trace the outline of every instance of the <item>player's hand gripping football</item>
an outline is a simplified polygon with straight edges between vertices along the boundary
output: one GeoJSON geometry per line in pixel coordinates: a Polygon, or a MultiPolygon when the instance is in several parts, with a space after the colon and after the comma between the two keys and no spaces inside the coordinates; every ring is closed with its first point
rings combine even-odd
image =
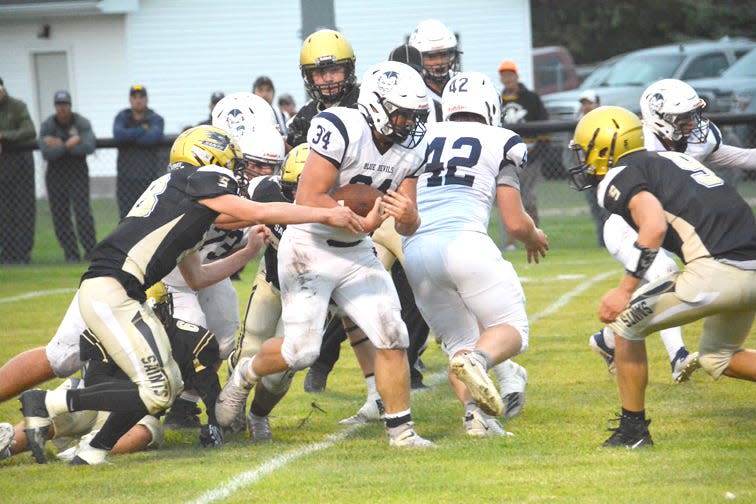
{"type": "Polygon", "coordinates": [[[335,206],[324,210],[327,212],[325,223],[331,226],[344,228],[353,233],[360,233],[364,232],[360,217],[347,207],[335,206]]]}

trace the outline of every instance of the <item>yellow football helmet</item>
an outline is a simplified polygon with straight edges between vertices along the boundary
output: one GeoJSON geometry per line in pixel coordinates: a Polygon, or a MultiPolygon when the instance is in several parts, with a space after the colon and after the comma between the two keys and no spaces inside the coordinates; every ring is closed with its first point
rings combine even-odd
{"type": "Polygon", "coordinates": [[[201,125],[189,129],[180,134],[173,143],[170,153],[169,162],[172,166],[177,163],[185,163],[197,167],[216,165],[230,169],[234,174],[240,186],[246,186],[244,175],[244,163],[242,163],[242,152],[237,141],[223,129],[208,125],[201,125]]]}
{"type": "Polygon", "coordinates": [[[147,297],[147,301],[164,326],[173,317],[173,307],[172,294],[168,292],[165,284],[161,280],[147,289],[145,293],[147,297]]]}
{"type": "Polygon", "coordinates": [[[287,155],[283,163],[281,174],[281,185],[285,196],[293,201],[293,194],[296,189],[307,158],[309,154],[309,146],[306,142],[293,148],[287,155]]]}
{"type": "Polygon", "coordinates": [[[328,29],[322,29],[312,34],[305,39],[300,54],[300,68],[307,92],[314,100],[328,104],[332,104],[341,100],[348,92],[352,90],[356,82],[355,69],[356,58],[350,43],[343,35],[336,31],[328,29]],[[317,69],[322,70],[336,66],[344,66],[345,79],[337,83],[316,85],[312,79],[312,72],[317,69]]]}
{"type": "Polygon", "coordinates": [[[621,158],[626,155],[644,148],[644,138],[641,120],[632,112],[621,107],[613,106],[602,106],[591,111],[578,122],[570,147],[576,154],[579,164],[569,170],[573,189],[582,190],[597,185],[610,168],[614,167],[621,158]]]}

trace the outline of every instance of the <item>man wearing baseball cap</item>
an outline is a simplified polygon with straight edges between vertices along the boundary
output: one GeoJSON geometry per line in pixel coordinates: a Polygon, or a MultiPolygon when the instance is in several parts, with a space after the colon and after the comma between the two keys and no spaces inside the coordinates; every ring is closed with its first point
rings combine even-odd
{"type": "Polygon", "coordinates": [[[219,101],[225,97],[224,92],[220,91],[216,91],[211,94],[209,105],[209,112],[208,118],[204,120],[197,124],[197,126],[202,125],[212,125],[212,111],[215,106],[219,101]]]}
{"type": "Polygon", "coordinates": [[[148,107],[147,89],[143,84],[133,84],[129,90],[130,107],[119,112],[115,118],[113,128],[113,137],[118,146],[116,192],[120,218],[124,218],[135,202],[152,181],[166,172],[167,160],[161,154],[159,146],[163,138],[164,120],[160,115],[148,107]]]}
{"type": "Polygon", "coordinates": [[[31,149],[20,151],[13,150],[15,146],[35,138],[35,128],[25,103],[8,95],[2,79],[0,79],[0,264],[24,264],[29,262],[34,238],[35,204],[34,162],[31,149]]]}
{"type": "Polygon", "coordinates": [[[88,259],[91,251],[96,243],[95,230],[91,207],[89,187],[90,183],[86,156],[94,152],[96,140],[89,120],[77,113],[72,112],[72,101],[69,91],[61,90],[54,94],[55,113],[46,119],[41,126],[38,141],[43,158],[47,161],[45,180],[52,219],[56,237],[64,252],[66,262],[79,262],[81,258],[79,247],[80,242],[84,252],[84,258],[88,259]],[[71,210],[75,216],[76,228],[75,233],[71,217],[71,210]]]}

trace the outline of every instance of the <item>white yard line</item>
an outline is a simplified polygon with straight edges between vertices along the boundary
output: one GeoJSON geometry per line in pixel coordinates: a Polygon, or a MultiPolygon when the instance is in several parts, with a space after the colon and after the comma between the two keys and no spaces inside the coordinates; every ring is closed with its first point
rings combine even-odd
{"type": "MultiPolygon", "coordinates": [[[[345,439],[354,432],[363,427],[363,425],[354,425],[327,437],[322,441],[301,447],[284,453],[264,462],[252,470],[243,472],[231,478],[217,487],[210,490],[195,500],[189,502],[193,504],[207,504],[224,499],[241,489],[254,484],[264,477],[286,466],[291,462],[308,454],[326,449],[336,443],[345,439]]],[[[608,271],[599,274],[578,285],[569,292],[563,295],[553,303],[540,312],[529,318],[530,323],[557,312],[574,298],[584,292],[593,285],[616,273],[616,271],[608,271]]],[[[430,390],[446,378],[447,372],[443,370],[427,377],[429,388],[412,391],[413,397],[430,390]]]]}
{"type": "Polygon", "coordinates": [[[76,289],[70,288],[58,288],[60,289],[55,289],[39,291],[33,291],[23,294],[4,298],[0,298],[0,304],[5,304],[41,297],[66,293],[72,293],[76,291],[76,289]]]}

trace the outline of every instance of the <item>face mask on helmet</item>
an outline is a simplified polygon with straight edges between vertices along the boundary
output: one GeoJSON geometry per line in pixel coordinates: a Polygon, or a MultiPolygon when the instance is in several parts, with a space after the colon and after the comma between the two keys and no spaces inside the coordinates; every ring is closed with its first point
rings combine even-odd
{"type": "Polygon", "coordinates": [[[291,201],[294,201],[298,184],[300,178],[307,158],[309,154],[309,146],[306,142],[293,148],[287,155],[284,161],[281,171],[281,186],[285,197],[291,201]]]}
{"type": "Polygon", "coordinates": [[[709,120],[702,117],[702,113],[705,103],[691,86],[684,82],[676,79],[663,79],[652,84],[644,92],[640,101],[641,112],[644,124],[663,138],[675,142],[685,139],[689,143],[706,143],[709,127],[709,120]]]}
{"type": "Polygon", "coordinates": [[[168,292],[165,284],[161,281],[153,285],[146,290],[147,302],[163,325],[166,325],[170,323],[173,316],[173,305],[172,294],[168,292]]]}
{"type": "Polygon", "coordinates": [[[249,180],[256,177],[271,175],[279,170],[284,157],[285,148],[282,137],[278,129],[266,125],[246,134],[239,139],[239,145],[242,152],[242,161],[245,178],[249,180]]]}
{"type": "Polygon", "coordinates": [[[456,36],[441,21],[434,19],[422,21],[411,34],[408,43],[419,50],[423,57],[423,73],[425,78],[432,81],[443,85],[449,80],[450,72],[459,70],[459,54],[456,36]]]}
{"type": "Polygon", "coordinates": [[[274,127],[278,124],[271,106],[263,98],[252,93],[238,92],[226,96],[215,105],[211,114],[213,126],[221,128],[227,131],[238,140],[243,136],[252,132],[257,128],[269,125],[274,127]]]}
{"type": "Polygon", "coordinates": [[[407,65],[399,62],[387,61],[370,68],[366,73],[361,86],[358,101],[359,107],[373,129],[391,141],[410,149],[418,145],[424,136],[429,107],[425,85],[417,72],[407,65]]]}
{"type": "Polygon", "coordinates": [[[300,55],[300,68],[307,92],[314,100],[327,104],[337,103],[349,92],[354,88],[356,82],[355,69],[356,59],[350,43],[337,31],[324,29],[316,32],[309,36],[303,44],[300,55]]]}
{"type": "Polygon", "coordinates": [[[620,107],[606,106],[595,109],[584,116],[577,124],[573,139],[570,143],[570,150],[575,153],[577,165],[568,170],[571,187],[579,191],[596,186],[601,179],[605,176],[608,170],[614,167],[621,158],[630,153],[644,148],[642,125],[638,117],[631,112],[620,107]]]}
{"type": "Polygon", "coordinates": [[[498,93],[488,77],[480,72],[462,72],[455,75],[446,85],[442,94],[442,108],[444,121],[449,120],[454,114],[463,113],[470,113],[482,117],[488,125],[499,126],[501,113],[500,98],[498,93]]]}

